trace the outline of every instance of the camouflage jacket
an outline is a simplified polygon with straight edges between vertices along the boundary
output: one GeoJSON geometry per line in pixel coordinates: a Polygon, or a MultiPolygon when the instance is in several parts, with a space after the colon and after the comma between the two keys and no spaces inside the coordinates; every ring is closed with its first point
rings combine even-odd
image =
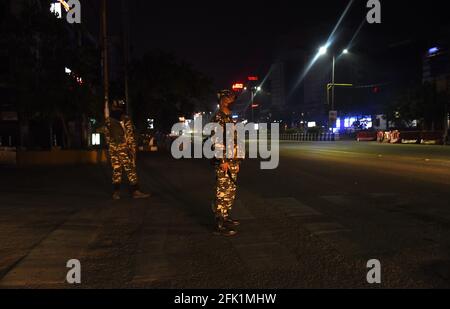
{"type": "Polygon", "coordinates": [[[134,127],[131,118],[128,116],[123,116],[121,121],[111,118],[107,118],[105,121],[106,130],[105,131],[105,137],[108,144],[127,144],[130,149],[136,149],[136,142],[134,132],[134,127]]]}
{"type": "Polygon", "coordinates": [[[222,142],[216,141],[213,140],[213,146],[215,150],[219,149],[223,151],[223,159],[216,159],[216,163],[238,163],[241,161],[237,157],[237,136],[235,133],[234,140],[234,146],[232,150],[228,148],[233,146],[231,145],[226,145],[226,125],[230,123],[235,125],[237,123],[232,119],[231,115],[226,115],[223,111],[219,110],[212,119],[212,123],[218,123],[222,127],[223,133],[223,138],[222,142]],[[227,158],[227,150],[233,152],[233,158],[227,158]]]}

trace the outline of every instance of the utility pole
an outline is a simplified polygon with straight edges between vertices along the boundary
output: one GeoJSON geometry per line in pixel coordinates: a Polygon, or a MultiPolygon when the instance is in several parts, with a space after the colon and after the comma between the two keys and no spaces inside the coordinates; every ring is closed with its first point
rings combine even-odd
{"type": "Polygon", "coordinates": [[[331,110],[334,111],[335,109],[335,69],[336,61],[336,57],[333,53],[333,59],[332,76],[332,99],[331,110]]]}
{"type": "Polygon", "coordinates": [[[130,114],[130,109],[129,86],[129,22],[128,5],[125,0],[122,0],[123,32],[123,37],[124,59],[124,82],[126,106],[126,110],[127,114],[130,114]]]}
{"type": "Polygon", "coordinates": [[[252,117],[252,121],[250,122],[254,123],[254,99],[255,95],[253,87],[251,90],[251,103],[252,117]]]}
{"type": "Polygon", "coordinates": [[[109,81],[108,58],[108,49],[107,26],[107,13],[106,0],[102,0],[101,5],[101,27],[102,61],[103,75],[104,97],[104,103],[107,104],[109,103],[109,81]]]}
{"type": "Polygon", "coordinates": [[[448,102],[445,102],[445,108],[444,106],[445,111],[444,126],[444,132],[443,141],[444,145],[447,145],[447,142],[449,135],[448,136],[449,130],[449,115],[448,102]]]}

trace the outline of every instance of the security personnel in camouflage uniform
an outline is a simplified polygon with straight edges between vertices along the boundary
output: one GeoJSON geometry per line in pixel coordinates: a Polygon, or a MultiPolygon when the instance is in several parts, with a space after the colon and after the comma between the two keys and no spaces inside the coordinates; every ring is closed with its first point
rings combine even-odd
{"type": "Polygon", "coordinates": [[[138,183],[138,179],[136,171],[136,156],[137,146],[135,141],[133,124],[129,116],[125,114],[125,102],[122,100],[113,100],[111,112],[110,113],[108,103],[105,104],[105,117],[106,129],[105,134],[106,140],[109,146],[109,151],[113,172],[112,171],[113,193],[113,199],[116,200],[120,199],[120,188],[122,180],[122,169],[124,169],[130,184],[130,191],[134,199],[147,198],[151,195],[142,193],[139,189],[138,183]]]}
{"type": "Polygon", "coordinates": [[[223,149],[224,153],[223,158],[215,160],[216,185],[215,186],[215,200],[213,206],[213,210],[216,218],[217,228],[217,234],[225,236],[234,236],[238,233],[233,228],[241,224],[238,221],[231,219],[230,214],[235,200],[237,188],[237,178],[239,171],[240,162],[237,157],[237,142],[235,137],[233,153],[233,158],[227,158],[227,147],[231,146],[226,144],[226,123],[236,123],[232,120],[230,108],[236,100],[236,96],[232,91],[226,90],[222,90],[218,94],[220,108],[211,121],[220,125],[223,129],[224,134],[223,141],[224,144],[214,143],[214,149],[223,149]]]}

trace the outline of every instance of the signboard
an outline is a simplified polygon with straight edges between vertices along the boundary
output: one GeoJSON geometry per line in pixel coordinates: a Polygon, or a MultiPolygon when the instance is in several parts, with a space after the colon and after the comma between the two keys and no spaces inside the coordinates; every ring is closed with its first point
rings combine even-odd
{"type": "Polygon", "coordinates": [[[258,81],[259,79],[259,77],[257,76],[249,76],[248,79],[250,81],[258,81]]]}
{"type": "Polygon", "coordinates": [[[244,84],[240,83],[235,83],[237,84],[233,84],[232,89],[235,91],[239,91],[244,89],[244,84]]]}
{"type": "Polygon", "coordinates": [[[337,119],[338,113],[337,111],[330,111],[329,114],[329,126],[335,128],[336,126],[337,119]]]}

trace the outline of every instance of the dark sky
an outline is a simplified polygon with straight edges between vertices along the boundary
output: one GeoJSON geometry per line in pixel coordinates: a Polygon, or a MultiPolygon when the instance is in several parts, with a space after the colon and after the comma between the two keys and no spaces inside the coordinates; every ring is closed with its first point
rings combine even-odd
{"type": "MultiPolygon", "coordinates": [[[[166,1],[126,0],[129,9],[132,47],[134,57],[140,57],[148,50],[156,48],[174,53],[177,57],[190,63],[198,70],[214,78],[217,87],[229,87],[232,82],[241,79],[250,74],[259,74],[264,75],[277,53],[285,47],[300,47],[313,54],[319,45],[327,39],[350,0],[268,1],[222,1],[216,0],[166,1]]],[[[355,48],[365,51],[390,49],[394,46],[408,45],[410,41],[419,39],[424,44],[432,44],[444,25],[449,25],[444,0],[422,1],[394,0],[382,0],[382,25],[365,25],[354,42],[355,48]]],[[[367,0],[355,0],[337,33],[339,42],[348,42],[360,24],[368,10],[366,6],[367,0]]],[[[121,32],[122,0],[108,0],[109,12],[110,34],[119,36],[121,32]]],[[[87,23],[95,34],[98,29],[98,0],[83,0],[83,4],[88,1],[87,23]]]]}

